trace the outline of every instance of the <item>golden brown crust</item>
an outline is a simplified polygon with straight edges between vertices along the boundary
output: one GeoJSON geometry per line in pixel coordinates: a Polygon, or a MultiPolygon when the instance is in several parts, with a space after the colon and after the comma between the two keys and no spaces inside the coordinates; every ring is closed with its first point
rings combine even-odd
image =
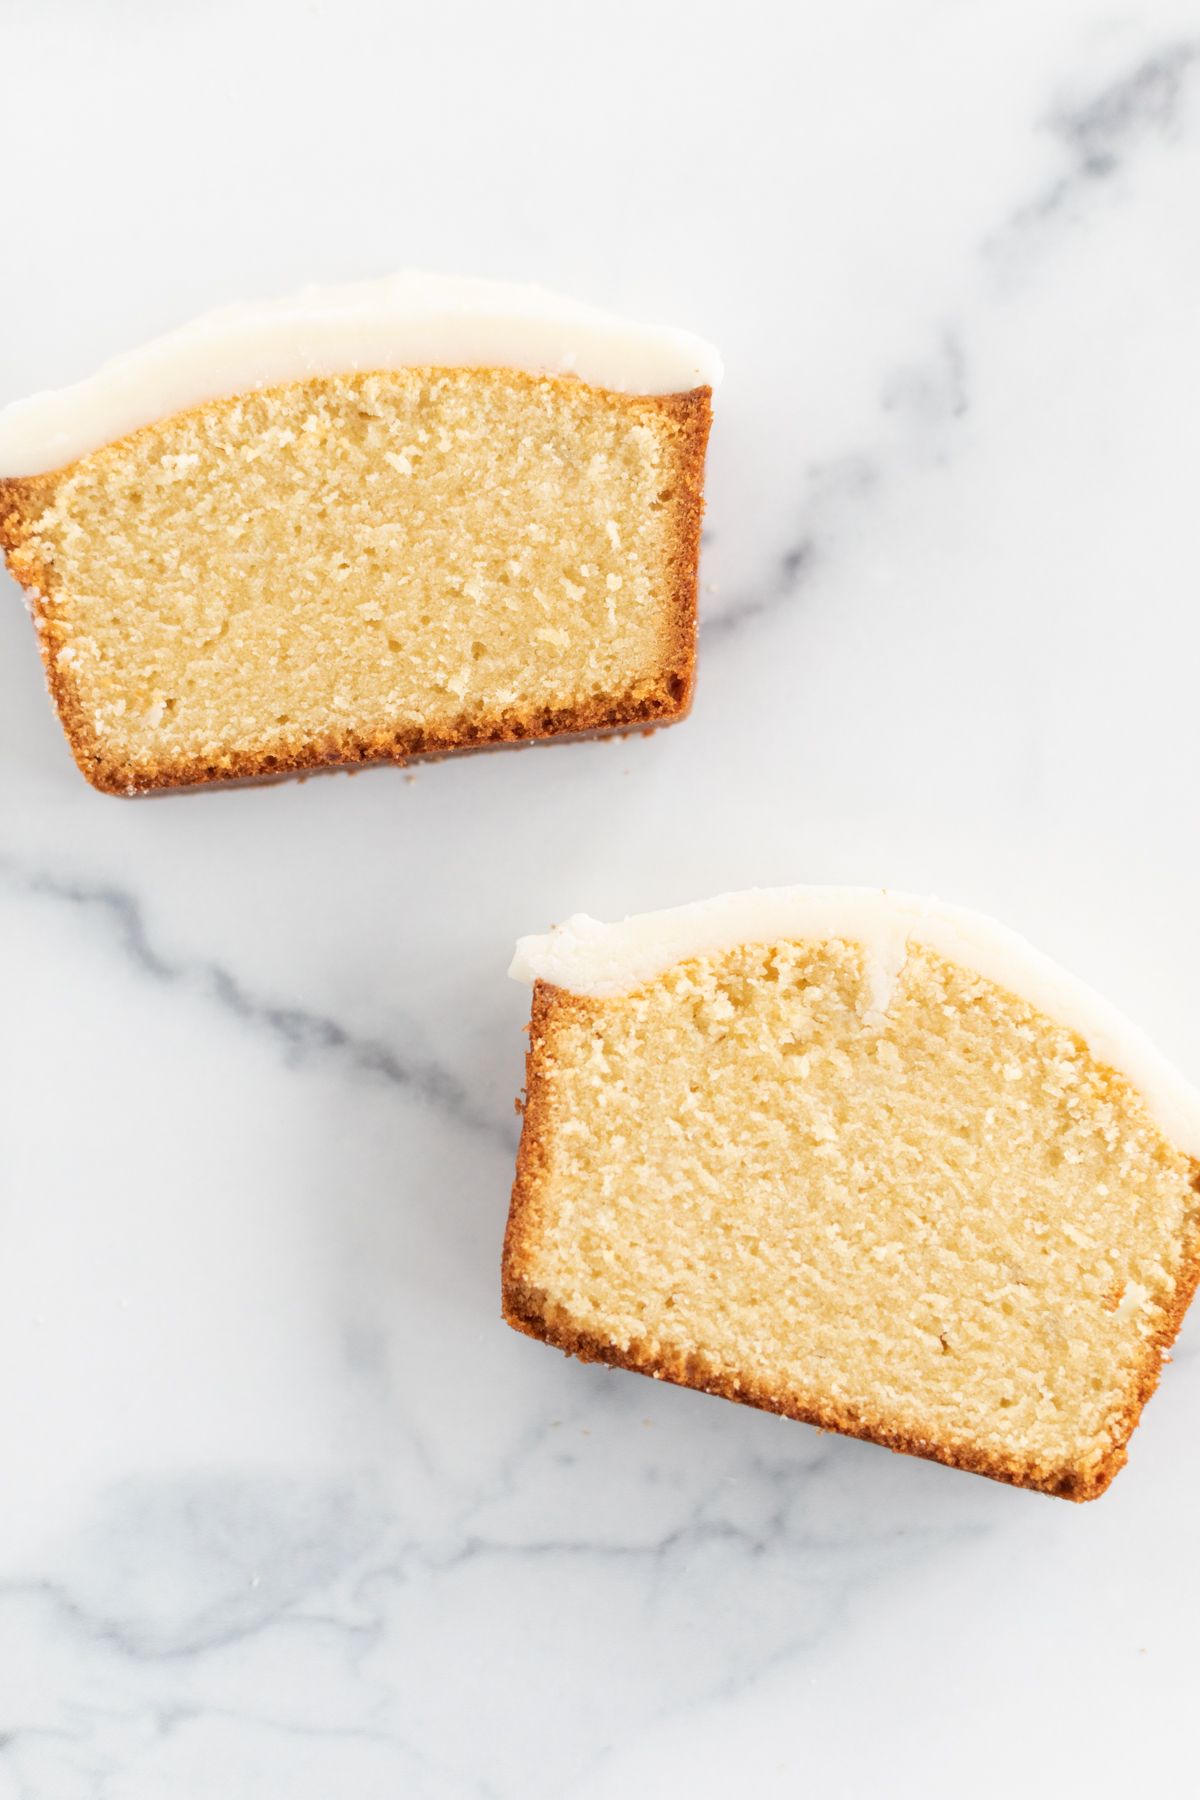
{"type": "Polygon", "coordinates": [[[502,1257],[502,1313],[510,1327],[583,1360],[599,1362],[760,1408],[801,1422],[1006,1483],[1078,1502],[1099,1498],[1128,1459],[1128,1441],[1160,1379],[1162,1368],[1200,1281],[1200,1162],[1193,1162],[1192,1185],[1199,1197],[1172,1297],[1159,1330],[1150,1338],[1127,1406],[1115,1422],[1112,1450],[1100,1465],[1086,1470],[1065,1468],[1050,1475],[970,1446],[942,1444],[923,1434],[918,1424],[898,1427],[848,1407],[768,1389],[765,1385],[733,1378],[696,1356],[664,1357],[634,1343],[626,1351],[580,1330],[551,1305],[546,1294],[525,1275],[525,1248],[537,1240],[539,1192],[548,1175],[550,1129],[546,1047],[554,1025],[569,1012],[586,1013],[588,1001],[538,981],[533,992],[522,1131],[502,1257]]]}
{"type": "Polygon", "coordinates": [[[502,1303],[505,1320],[530,1336],[544,1336],[527,1303],[527,1287],[521,1272],[522,1248],[535,1237],[537,1195],[548,1174],[548,1150],[550,1131],[548,1089],[544,1074],[542,1048],[557,1003],[565,1001],[562,992],[538,980],[533,988],[525,1065],[526,1081],[523,1099],[517,1101],[522,1120],[515,1175],[502,1251],[502,1303]]]}
{"type": "Polygon", "coordinates": [[[520,745],[552,738],[590,736],[657,727],[682,720],[691,709],[696,667],[698,557],[703,506],[704,463],[711,420],[711,388],[704,387],[678,394],[637,398],[638,407],[658,409],[680,425],[679,475],[668,502],[672,531],[669,649],[657,682],[649,692],[592,696],[557,708],[477,710],[441,731],[404,727],[390,733],[335,733],[320,739],[265,744],[253,752],[239,751],[213,758],[175,759],[137,765],[108,756],[82,706],[69,670],[56,660],[60,632],[46,599],[55,587],[54,571],[39,560],[31,542],[33,525],[69,468],[38,477],[0,479],[0,548],[16,581],[24,588],[36,629],[48,686],[77,766],[99,791],[124,795],[190,786],[275,779],[299,772],[385,763],[402,764],[463,751],[520,745]]]}

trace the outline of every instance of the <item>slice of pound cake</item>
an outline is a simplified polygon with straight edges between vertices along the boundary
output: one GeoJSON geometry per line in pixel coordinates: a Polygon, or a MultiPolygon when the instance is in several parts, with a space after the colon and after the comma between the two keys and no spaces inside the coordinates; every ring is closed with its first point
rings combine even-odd
{"type": "Polygon", "coordinates": [[[512,973],[535,984],[524,1126],[504,1252],[503,1306],[510,1325],[565,1350],[741,1401],[968,1470],[1081,1501],[1100,1495],[1126,1460],[1126,1448],[1200,1275],[1200,1097],[1116,1010],[1013,933],[965,910],[877,890],[797,888],[752,892],[606,926],[583,917],[519,945],[512,973]]]}
{"type": "Polygon", "coordinates": [[[110,363],[79,385],[14,404],[0,415],[0,545],[30,600],[50,685],[78,765],[100,789],[123,792],[433,754],[467,747],[662,724],[685,714],[692,694],[703,465],[719,359],[707,343],[680,331],[642,327],[532,288],[411,274],[216,313],[110,363]]]}

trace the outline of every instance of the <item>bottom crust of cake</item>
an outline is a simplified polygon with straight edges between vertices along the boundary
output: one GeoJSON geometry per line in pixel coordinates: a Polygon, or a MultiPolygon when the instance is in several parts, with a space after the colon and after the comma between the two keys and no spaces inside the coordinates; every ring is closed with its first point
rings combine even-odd
{"type": "Polygon", "coordinates": [[[597,1362],[784,1416],[795,1421],[879,1445],[898,1454],[908,1455],[1078,1503],[1100,1498],[1128,1460],[1128,1442],[1158,1382],[1167,1347],[1174,1341],[1200,1279],[1200,1259],[1196,1259],[1187,1290],[1170,1325],[1160,1332],[1153,1363],[1148,1360],[1135,1396],[1120,1424],[1120,1440],[1106,1461],[1088,1472],[1066,1468],[1048,1478],[1027,1467],[963,1447],[940,1444],[911,1429],[898,1428],[847,1410],[767,1390],[750,1381],[736,1380],[708,1366],[698,1355],[672,1360],[641,1354],[634,1345],[627,1352],[574,1329],[567,1320],[546,1317],[544,1297],[507,1272],[503,1288],[503,1316],[509,1327],[586,1362],[597,1362]]]}
{"type": "Polygon", "coordinates": [[[347,734],[255,752],[235,752],[219,756],[136,766],[109,758],[95,747],[93,734],[76,721],[72,696],[49,669],[48,682],[74,761],[90,784],[101,792],[123,796],[217,785],[256,785],[298,775],[352,770],[382,764],[401,766],[467,752],[520,747],[555,740],[577,741],[629,733],[648,733],[684,719],[690,710],[694,683],[692,667],[668,676],[650,694],[596,699],[520,715],[479,713],[456,721],[448,729],[403,727],[393,733],[347,734]]]}
{"type": "MultiPolygon", "coordinates": [[[[1123,1408],[1112,1422],[1112,1446],[1106,1457],[1085,1467],[1065,1464],[1051,1471],[994,1454],[980,1446],[942,1441],[924,1432],[916,1421],[898,1423],[813,1396],[794,1393],[716,1368],[700,1354],[665,1355],[635,1342],[623,1348],[583,1329],[525,1274],[527,1250],[536,1239],[537,1196],[548,1170],[550,1124],[540,1045],[550,1032],[556,1011],[572,1008],[573,997],[539,982],[534,989],[525,1099],[518,1102],[523,1128],[502,1257],[502,1317],[511,1328],[586,1362],[597,1362],[750,1406],[912,1456],[1075,1502],[1087,1502],[1102,1495],[1128,1460],[1128,1443],[1159,1380],[1200,1280],[1200,1230],[1192,1234],[1159,1330],[1146,1340],[1142,1361],[1123,1408]]],[[[1200,1162],[1192,1161],[1191,1185],[1200,1195],[1200,1162]]]]}

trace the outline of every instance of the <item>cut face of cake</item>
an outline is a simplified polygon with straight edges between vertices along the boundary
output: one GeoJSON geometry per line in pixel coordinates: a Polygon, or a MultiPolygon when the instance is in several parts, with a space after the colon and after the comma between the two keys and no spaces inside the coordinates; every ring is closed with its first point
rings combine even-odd
{"type": "Polygon", "coordinates": [[[102,790],[128,791],[440,753],[473,746],[665,724],[687,712],[694,679],[696,584],[704,458],[719,360],[709,345],[682,332],[637,326],[531,288],[406,274],[213,315],[111,363],[80,385],[13,405],[0,415],[0,545],[30,600],[52,693],[80,768],[102,790]]]}
{"type": "Polygon", "coordinates": [[[1014,934],[972,913],[877,890],[803,888],[756,891],[605,927],[585,917],[520,944],[512,973],[535,983],[524,1126],[504,1254],[503,1305],[509,1324],[558,1347],[983,1474],[1081,1501],[1100,1495],[1117,1471],[1200,1274],[1200,1097],[1117,1011],[1014,934]]]}

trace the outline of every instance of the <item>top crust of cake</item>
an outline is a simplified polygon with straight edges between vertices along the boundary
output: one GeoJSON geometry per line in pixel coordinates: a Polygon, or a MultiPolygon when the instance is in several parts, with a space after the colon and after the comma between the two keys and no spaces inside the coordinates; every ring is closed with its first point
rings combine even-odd
{"type": "Polygon", "coordinates": [[[628,394],[667,395],[718,387],[722,362],[711,343],[681,330],[639,324],[535,286],[405,271],[378,280],[307,289],[290,298],[223,308],[111,360],[84,381],[13,403],[0,412],[0,478],[41,474],[57,469],[142,426],[215,399],[319,376],[410,367],[511,368],[537,375],[574,375],[590,385],[628,394]]]}
{"type": "Polygon", "coordinates": [[[609,924],[578,914],[548,934],[521,938],[509,973],[517,980],[543,983],[585,996],[602,997],[629,992],[678,963],[745,944],[839,939],[865,946],[875,1009],[884,1014],[910,945],[920,945],[1014,993],[1079,1036],[1097,1060],[1126,1076],[1141,1092],[1164,1133],[1186,1154],[1200,1159],[1200,1094],[1121,1011],[1010,929],[975,911],[891,890],[847,887],[792,886],[734,893],[609,924]]]}

